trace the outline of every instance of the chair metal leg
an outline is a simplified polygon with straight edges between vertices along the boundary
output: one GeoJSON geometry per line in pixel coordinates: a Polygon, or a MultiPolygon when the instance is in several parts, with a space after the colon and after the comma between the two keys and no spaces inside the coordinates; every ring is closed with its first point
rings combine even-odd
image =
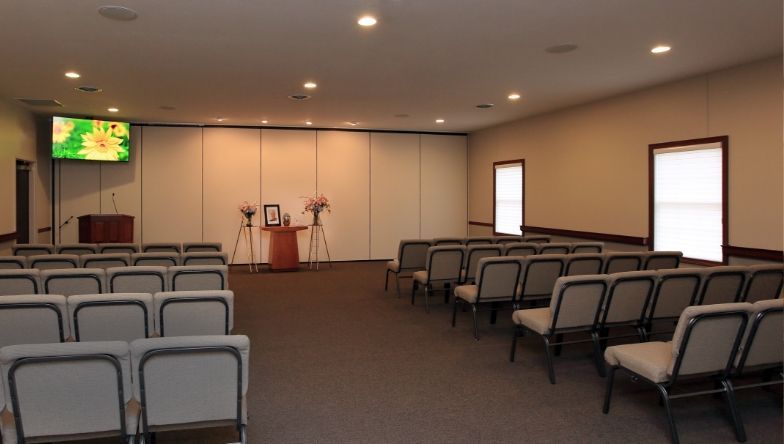
{"type": "Polygon", "coordinates": [[[745,442],[747,439],[744,427],[738,410],[736,404],[733,384],[728,380],[722,380],[721,383],[724,387],[725,391],[724,392],[735,431],[736,438],[738,442],[745,442]]]}
{"type": "Polygon", "coordinates": [[[456,296],[453,301],[452,320],[452,327],[455,327],[456,323],[456,317],[457,309],[458,299],[456,296]]]}
{"type": "Polygon", "coordinates": [[[444,293],[445,291],[444,299],[444,303],[447,304],[449,303],[449,299],[451,294],[451,285],[450,283],[446,283],[444,287],[444,293]]]}
{"type": "Polygon", "coordinates": [[[639,342],[642,343],[647,341],[647,335],[644,326],[640,326],[636,328],[639,338],[639,342]]]}
{"type": "Polygon", "coordinates": [[[384,291],[386,292],[388,289],[388,281],[389,273],[392,271],[388,269],[387,268],[385,275],[385,280],[384,291]]]}
{"type": "Polygon", "coordinates": [[[401,296],[400,289],[400,273],[398,273],[395,275],[396,287],[397,296],[398,298],[401,296]]]}
{"type": "Polygon", "coordinates": [[[671,440],[673,444],[678,444],[679,442],[677,431],[672,413],[670,400],[669,395],[667,390],[664,386],[660,384],[655,384],[660,393],[660,398],[664,406],[667,418],[669,431],[671,436],[671,440]]]}
{"type": "Polygon", "coordinates": [[[425,293],[426,309],[426,313],[429,313],[429,297],[430,293],[432,290],[432,285],[429,284],[425,286],[425,293]]]}
{"type": "Polygon", "coordinates": [[[554,355],[556,356],[560,356],[562,351],[562,345],[559,343],[563,342],[563,334],[556,334],[555,338],[555,342],[557,343],[554,347],[554,355]]]}
{"type": "Polygon", "coordinates": [[[415,280],[414,280],[412,285],[411,298],[411,305],[415,305],[415,294],[418,288],[418,282],[415,280]]]}
{"type": "Polygon", "coordinates": [[[550,342],[548,338],[544,336],[542,336],[543,341],[545,346],[545,356],[548,373],[549,380],[552,385],[556,383],[554,370],[553,365],[553,358],[551,350],[550,342]]]}
{"type": "Polygon", "coordinates": [[[520,328],[519,326],[514,329],[513,334],[513,338],[510,355],[510,359],[509,357],[510,362],[514,362],[515,358],[517,339],[520,333],[521,327],[520,328]]]}
{"type": "Polygon", "coordinates": [[[602,348],[600,342],[598,333],[594,331],[591,333],[594,350],[594,355],[597,371],[600,377],[605,377],[605,367],[603,357],[602,348]]]}
{"type": "Polygon", "coordinates": [[[609,412],[613,387],[614,381],[615,372],[618,367],[612,366],[609,370],[609,375],[608,373],[604,402],[602,411],[605,415],[609,412]]]}
{"type": "Polygon", "coordinates": [[[240,435],[240,443],[245,444],[247,443],[247,436],[246,425],[242,424],[244,425],[241,425],[239,433],[240,435]]]}
{"type": "Polygon", "coordinates": [[[473,323],[474,339],[478,341],[479,339],[478,333],[477,318],[477,308],[475,304],[472,304],[473,323]]]}

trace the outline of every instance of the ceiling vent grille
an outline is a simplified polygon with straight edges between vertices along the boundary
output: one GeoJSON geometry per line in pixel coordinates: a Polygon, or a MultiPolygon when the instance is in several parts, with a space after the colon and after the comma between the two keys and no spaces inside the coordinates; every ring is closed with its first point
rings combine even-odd
{"type": "Polygon", "coordinates": [[[43,99],[21,98],[17,98],[16,100],[29,106],[38,107],[62,107],[62,104],[56,100],[52,99],[43,99]]]}

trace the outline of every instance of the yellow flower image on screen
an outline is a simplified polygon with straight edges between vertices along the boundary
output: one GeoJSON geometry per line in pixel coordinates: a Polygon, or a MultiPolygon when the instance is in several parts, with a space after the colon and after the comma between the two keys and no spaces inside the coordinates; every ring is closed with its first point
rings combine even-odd
{"type": "Polygon", "coordinates": [[[106,160],[115,161],[119,160],[119,153],[125,152],[125,149],[120,145],[123,140],[112,136],[112,129],[104,130],[97,126],[91,134],[82,134],[83,141],[82,144],[83,148],[76,154],[84,155],[87,160],[106,160]]]}
{"type": "Polygon", "coordinates": [[[52,131],[52,158],[127,162],[129,158],[129,148],[130,124],[122,122],[117,122],[87,119],[80,119],[61,117],[54,117],[52,131]]]}

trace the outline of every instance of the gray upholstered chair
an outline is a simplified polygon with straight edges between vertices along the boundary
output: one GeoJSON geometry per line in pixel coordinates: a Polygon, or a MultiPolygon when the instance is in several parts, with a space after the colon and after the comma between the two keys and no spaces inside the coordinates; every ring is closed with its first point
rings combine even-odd
{"type": "Polygon", "coordinates": [[[64,342],[68,336],[66,298],[61,295],[50,295],[32,294],[0,297],[0,348],[10,345],[64,342]]]}
{"type": "Polygon", "coordinates": [[[21,269],[28,268],[28,261],[26,256],[0,256],[0,270],[11,269],[21,269]]]}
{"type": "Polygon", "coordinates": [[[152,295],[145,293],[109,293],[107,294],[75,295],[68,297],[67,303],[71,333],[75,341],[121,341],[130,342],[134,340],[151,336],[154,332],[154,323],[153,300],[152,295]]]}
{"type": "Polygon", "coordinates": [[[613,346],[606,349],[604,358],[610,367],[607,383],[603,412],[608,414],[610,405],[615,372],[621,368],[638,379],[655,385],[665,408],[672,442],[676,444],[679,440],[670,405],[670,399],[716,393],[723,393],[728,405],[738,441],[743,442],[747,438],[735,404],[734,389],[729,377],[752,307],[747,302],[687,307],[680,316],[672,342],[648,342],[613,346]],[[721,388],[671,395],[672,388],[680,379],[700,377],[721,385],[721,388]]]}
{"type": "Polygon", "coordinates": [[[571,244],[567,243],[547,243],[540,245],[539,249],[538,254],[569,254],[571,249],[571,244]]]}
{"type": "Polygon", "coordinates": [[[570,244],[570,253],[574,254],[579,253],[602,253],[604,248],[604,242],[574,242],[570,244]]]}
{"type": "Polygon", "coordinates": [[[193,265],[191,266],[183,266],[169,267],[167,277],[168,287],[170,291],[211,290],[224,290],[228,289],[228,266],[224,265],[193,265]]]}
{"type": "Polygon", "coordinates": [[[738,302],[742,300],[747,274],[747,268],[742,266],[717,266],[700,269],[703,279],[703,283],[697,305],[706,305],[724,303],[738,302]]]}
{"type": "Polygon", "coordinates": [[[228,259],[227,253],[221,252],[216,252],[203,251],[199,252],[194,252],[182,253],[180,263],[185,266],[192,265],[228,265],[229,260],[228,259]]]}
{"type": "MultiPolygon", "coordinates": [[[[556,383],[552,359],[551,347],[558,347],[564,344],[560,339],[563,334],[576,333],[590,333],[594,348],[595,364],[600,375],[605,374],[601,354],[597,326],[607,287],[607,275],[601,275],[561,277],[557,279],[553,288],[549,307],[515,310],[512,317],[515,327],[509,361],[514,362],[517,342],[517,338],[527,331],[540,335],[544,343],[546,362],[550,384],[556,383]]],[[[569,341],[568,343],[580,342],[582,341],[569,341]]]]}
{"type": "MultiPolygon", "coordinates": [[[[607,295],[600,319],[601,336],[607,336],[607,332],[610,328],[621,327],[629,327],[633,328],[640,341],[644,342],[647,338],[645,330],[645,325],[648,308],[658,282],[659,274],[655,271],[634,271],[609,275],[607,295]]],[[[603,345],[609,338],[603,338],[603,345]]]]}
{"type": "Polygon", "coordinates": [[[780,298],[755,302],[752,306],[752,312],[744,339],[736,360],[733,378],[739,378],[759,374],[763,376],[764,382],[751,384],[744,386],[737,386],[737,388],[756,387],[782,384],[782,368],[784,364],[784,355],[782,351],[782,338],[784,334],[784,300],[780,298]]]}
{"type": "Polygon", "coordinates": [[[445,303],[448,302],[451,286],[460,281],[461,273],[465,255],[466,248],[461,245],[445,245],[443,246],[436,246],[428,248],[426,263],[426,269],[414,272],[413,275],[413,283],[411,295],[411,304],[414,305],[416,293],[420,286],[425,287],[426,312],[429,312],[429,301],[430,293],[434,291],[433,285],[438,284],[443,285],[445,293],[445,303]]]}
{"type": "Polygon", "coordinates": [[[486,257],[494,257],[501,256],[503,248],[502,246],[494,244],[472,244],[466,246],[466,250],[459,283],[472,283],[476,276],[479,260],[486,257]]]}
{"type": "Polygon", "coordinates": [[[474,237],[469,237],[465,239],[465,246],[475,245],[490,244],[496,243],[493,241],[495,240],[493,236],[472,236],[474,237]]]}
{"type": "Polygon", "coordinates": [[[193,336],[140,339],[131,343],[134,372],[134,395],[141,405],[143,442],[150,443],[150,434],[161,430],[194,429],[230,425],[235,426],[241,443],[246,443],[247,406],[249,341],[246,336],[193,336]]]}
{"type": "Polygon", "coordinates": [[[493,243],[504,245],[505,244],[522,242],[522,236],[504,235],[497,236],[492,236],[493,243]]]}
{"type": "Polygon", "coordinates": [[[153,294],[159,292],[168,290],[167,281],[167,267],[159,266],[132,266],[128,267],[119,267],[111,268],[106,270],[106,283],[108,292],[127,293],[146,293],[153,294]]]}
{"type": "Polygon", "coordinates": [[[176,253],[182,253],[182,243],[142,243],[142,252],[145,253],[161,252],[176,253]]]}
{"type": "Polygon", "coordinates": [[[133,442],[137,428],[139,412],[135,403],[131,402],[132,395],[129,348],[127,342],[98,342],[16,345],[0,349],[0,361],[7,400],[6,406],[13,414],[13,421],[5,424],[3,428],[3,443],[46,442],[59,442],[68,440],[118,436],[127,442],[133,442]]]}
{"type": "Polygon", "coordinates": [[[11,295],[19,295],[44,293],[40,278],[40,271],[36,269],[25,269],[23,270],[0,270],[0,296],[11,295]]]}
{"type": "Polygon", "coordinates": [[[646,253],[640,252],[613,252],[609,253],[604,253],[605,257],[605,263],[604,274],[610,274],[631,271],[637,271],[642,268],[643,256],[646,253]]]}
{"type": "Polygon", "coordinates": [[[103,244],[98,244],[98,253],[104,254],[119,253],[126,253],[130,255],[136,253],[140,253],[140,247],[138,244],[130,243],[107,243],[103,244]]]}
{"type": "Polygon", "coordinates": [[[549,243],[551,240],[551,236],[547,235],[526,235],[522,236],[522,242],[535,243],[549,243]]]}
{"type": "Polygon", "coordinates": [[[203,252],[222,252],[222,243],[218,242],[184,242],[182,245],[182,253],[203,252]]]}
{"type": "Polygon", "coordinates": [[[79,256],[72,254],[50,254],[48,255],[37,255],[28,257],[29,268],[33,268],[41,270],[62,269],[70,269],[79,267],[79,256]]]}
{"type": "Polygon", "coordinates": [[[103,293],[105,288],[105,270],[98,268],[81,268],[77,269],[47,270],[41,271],[41,280],[45,294],[61,294],[67,296],[78,294],[94,294],[103,293]]]}
{"type": "Polygon", "coordinates": [[[679,267],[683,254],[682,252],[676,251],[650,251],[644,254],[644,263],[641,269],[647,270],[676,269],[679,267]]]}
{"type": "Polygon", "coordinates": [[[162,337],[170,336],[227,335],[231,334],[233,328],[234,310],[234,295],[232,291],[226,290],[210,290],[208,291],[177,291],[156,293],[153,298],[156,328],[157,333],[162,337]]]}
{"type": "Polygon", "coordinates": [[[763,300],[782,298],[782,286],[784,279],[784,267],[780,264],[762,264],[748,267],[748,279],[744,293],[743,300],[752,303],[763,300]]]}
{"type": "Polygon", "coordinates": [[[517,242],[513,243],[509,243],[503,244],[504,248],[504,255],[509,256],[525,256],[538,254],[540,244],[527,242],[517,242]]]}
{"type": "Polygon", "coordinates": [[[15,256],[31,256],[36,255],[55,254],[55,246],[51,244],[17,244],[12,246],[12,254],[15,256]]]}
{"type": "Polygon", "coordinates": [[[427,250],[432,246],[432,240],[414,239],[405,239],[400,241],[397,256],[394,260],[387,262],[387,269],[385,275],[385,281],[384,290],[387,291],[388,287],[388,278],[390,273],[395,274],[396,286],[398,297],[400,296],[400,278],[409,277],[409,273],[426,269],[427,250]]]}
{"type": "Polygon", "coordinates": [[[136,253],[131,255],[131,262],[133,266],[163,266],[167,267],[180,265],[180,254],[175,252],[152,252],[148,253],[136,253]]]}
{"type": "Polygon", "coordinates": [[[57,244],[55,250],[56,254],[70,254],[75,255],[94,254],[98,253],[98,245],[90,243],[78,243],[74,244],[57,244]]]}
{"type": "Polygon", "coordinates": [[[491,304],[493,312],[491,323],[495,324],[495,316],[500,304],[507,303],[514,303],[521,270],[521,263],[517,258],[501,256],[503,257],[486,257],[479,260],[476,284],[466,284],[455,287],[454,294],[452,320],[452,327],[455,326],[458,302],[468,304],[472,307],[474,338],[478,341],[477,312],[481,304],[491,304]]]}
{"type": "Polygon", "coordinates": [[[131,259],[129,253],[104,253],[100,254],[87,254],[80,256],[80,266],[84,268],[101,268],[105,269],[115,267],[125,267],[131,265],[131,259]]]}
{"type": "Polygon", "coordinates": [[[466,239],[458,237],[442,237],[438,238],[434,238],[432,242],[433,247],[434,246],[458,245],[464,245],[466,239]]]}
{"type": "Polygon", "coordinates": [[[519,258],[522,267],[520,283],[516,305],[518,307],[528,303],[533,304],[551,298],[556,280],[563,275],[566,267],[567,255],[552,254],[550,255],[538,255],[523,257],[519,258]]]}
{"type": "Polygon", "coordinates": [[[673,329],[669,328],[665,330],[654,331],[653,323],[657,321],[677,321],[685,308],[697,304],[697,300],[702,281],[702,276],[698,269],[682,268],[684,269],[672,269],[658,270],[658,284],[655,288],[646,319],[646,338],[655,335],[672,333],[673,329]]]}
{"type": "Polygon", "coordinates": [[[577,253],[567,255],[567,262],[564,274],[566,276],[601,274],[603,269],[604,257],[601,253],[577,253]]]}

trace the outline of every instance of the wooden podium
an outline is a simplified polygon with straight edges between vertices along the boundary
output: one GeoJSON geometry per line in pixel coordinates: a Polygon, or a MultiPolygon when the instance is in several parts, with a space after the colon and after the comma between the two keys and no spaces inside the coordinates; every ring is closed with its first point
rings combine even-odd
{"type": "Polygon", "coordinates": [[[293,271],[299,269],[299,260],[297,238],[296,232],[308,229],[304,226],[284,226],[280,227],[261,227],[261,230],[270,232],[269,261],[269,266],[271,271],[293,271]]]}
{"type": "Polygon", "coordinates": [[[119,214],[91,214],[78,217],[79,223],[79,243],[132,243],[134,230],[133,226],[134,222],[134,216],[119,214]]]}

